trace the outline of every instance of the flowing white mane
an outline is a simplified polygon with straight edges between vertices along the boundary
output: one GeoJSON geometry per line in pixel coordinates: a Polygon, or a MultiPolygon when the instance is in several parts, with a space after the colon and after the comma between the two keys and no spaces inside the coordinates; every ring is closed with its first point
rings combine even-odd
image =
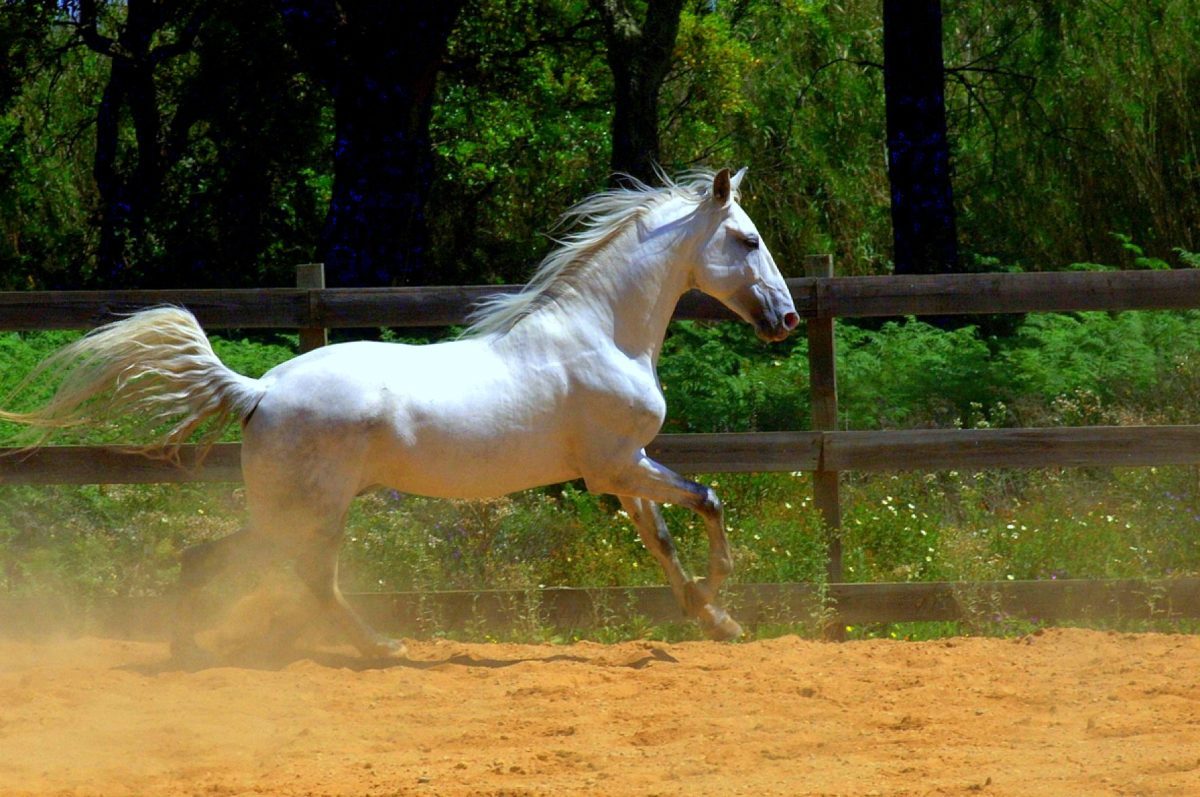
{"type": "Polygon", "coordinates": [[[498,294],[482,299],[468,316],[470,324],[463,336],[480,336],[506,332],[523,318],[552,301],[585,272],[587,266],[632,223],[663,202],[676,198],[697,204],[708,197],[713,183],[713,172],[705,170],[693,170],[672,178],[660,173],[663,187],[653,187],[629,177],[629,186],[607,190],[585,199],[565,212],[555,228],[577,226],[576,230],[554,241],[559,245],[543,259],[524,289],[514,294],[498,294]]]}

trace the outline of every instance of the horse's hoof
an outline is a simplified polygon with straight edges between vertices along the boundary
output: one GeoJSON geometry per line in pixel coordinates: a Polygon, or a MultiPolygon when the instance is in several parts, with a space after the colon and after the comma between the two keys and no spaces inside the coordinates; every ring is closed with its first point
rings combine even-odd
{"type": "Polygon", "coordinates": [[[178,666],[189,669],[196,669],[211,666],[215,660],[213,654],[198,645],[195,640],[189,637],[173,637],[170,646],[171,662],[178,666]]]}
{"type": "Polygon", "coordinates": [[[366,659],[404,658],[407,653],[407,647],[402,641],[382,636],[377,636],[368,644],[359,647],[360,654],[366,659]]]}
{"type": "Polygon", "coordinates": [[[742,635],[742,627],[729,614],[719,607],[712,605],[708,605],[703,608],[697,618],[704,633],[712,641],[731,641],[742,635]]]}

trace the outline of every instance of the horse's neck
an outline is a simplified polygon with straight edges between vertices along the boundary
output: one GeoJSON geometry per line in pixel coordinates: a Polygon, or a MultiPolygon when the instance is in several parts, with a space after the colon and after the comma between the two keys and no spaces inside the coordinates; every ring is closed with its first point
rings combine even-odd
{"type": "Polygon", "coordinates": [[[680,296],[691,286],[689,263],[696,255],[692,245],[697,234],[704,232],[695,228],[696,216],[681,217],[677,204],[653,209],[651,216],[624,229],[578,273],[562,278],[565,282],[553,289],[553,300],[544,303],[502,337],[515,351],[562,344],[572,349],[595,347],[617,348],[626,356],[656,365],[668,325],[680,296]]]}
{"type": "Polygon", "coordinates": [[[611,339],[617,348],[632,358],[648,357],[656,363],[668,325],[680,296],[688,287],[688,271],[683,267],[679,249],[685,236],[675,235],[672,241],[650,239],[639,241],[635,229],[625,233],[634,244],[630,247],[616,246],[598,256],[598,262],[593,264],[597,278],[590,281],[573,296],[573,311],[594,322],[597,330],[611,339]]]}

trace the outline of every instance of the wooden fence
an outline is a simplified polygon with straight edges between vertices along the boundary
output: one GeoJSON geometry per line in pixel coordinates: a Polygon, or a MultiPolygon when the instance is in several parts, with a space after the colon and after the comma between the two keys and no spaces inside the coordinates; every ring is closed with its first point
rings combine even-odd
{"type": "MultiPolygon", "coordinates": [[[[990,614],[1055,619],[1079,616],[1124,617],[1200,617],[1200,579],[1094,582],[1014,582],[971,584],[843,584],[840,557],[839,472],[1009,468],[1200,465],[1200,426],[1090,427],[963,430],[839,431],[833,326],[835,318],[1099,310],[1200,308],[1200,270],[864,277],[831,277],[831,259],[817,255],[806,262],[807,277],[787,280],[799,314],[807,320],[813,430],[766,433],[662,435],[649,447],[653,457],[682,472],[813,471],[816,502],[830,532],[829,586],[818,595],[811,585],[744,585],[731,587],[729,601],[752,619],[825,613],[833,623],[952,619],[990,614]]],[[[319,267],[301,266],[295,289],[147,291],[0,292],[0,330],[87,328],[145,306],[168,303],[189,307],[206,328],[295,328],[307,346],[320,345],[328,327],[427,327],[460,324],[473,301],[501,289],[492,286],[374,289],[325,289],[319,267]]],[[[553,622],[568,623],[618,610],[662,621],[679,617],[664,587],[621,590],[544,590],[533,598],[523,593],[357,596],[358,603],[404,627],[416,609],[454,624],[476,611],[492,622],[517,615],[534,600],[553,622]]],[[[119,447],[61,446],[25,455],[0,449],[0,484],[133,483],[240,480],[238,444],[221,444],[198,466],[195,448],[185,448],[182,467],[134,455],[119,447]]],[[[711,298],[692,292],[681,299],[675,318],[725,320],[733,316],[711,298]]]]}

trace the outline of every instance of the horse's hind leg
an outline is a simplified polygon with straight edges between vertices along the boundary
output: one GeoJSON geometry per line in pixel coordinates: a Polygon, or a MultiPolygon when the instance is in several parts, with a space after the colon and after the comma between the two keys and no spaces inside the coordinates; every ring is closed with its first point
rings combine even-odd
{"type": "Polygon", "coordinates": [[[372,629],[354,610],[346,601],[337,584],[338,557],[341,539],[341,523],[335,533],[309,540],[296,560],[296,572],[316,597],[324,611],[343,635],[357,648],[361,655],[371,658],[401,656],[406,652],[402,642],[383,636],[372,629]]]}
{"type": "Polygon", "coordinates": [[[178,659],[194,658],[201,652],[194,638],[198,627],[198,603],[201,590],[233,563],[242,560],[252,536],[246,528],[228,536],[195,544],[182,552],[175,622],[171,645],[172,655],[178,659]]]}

